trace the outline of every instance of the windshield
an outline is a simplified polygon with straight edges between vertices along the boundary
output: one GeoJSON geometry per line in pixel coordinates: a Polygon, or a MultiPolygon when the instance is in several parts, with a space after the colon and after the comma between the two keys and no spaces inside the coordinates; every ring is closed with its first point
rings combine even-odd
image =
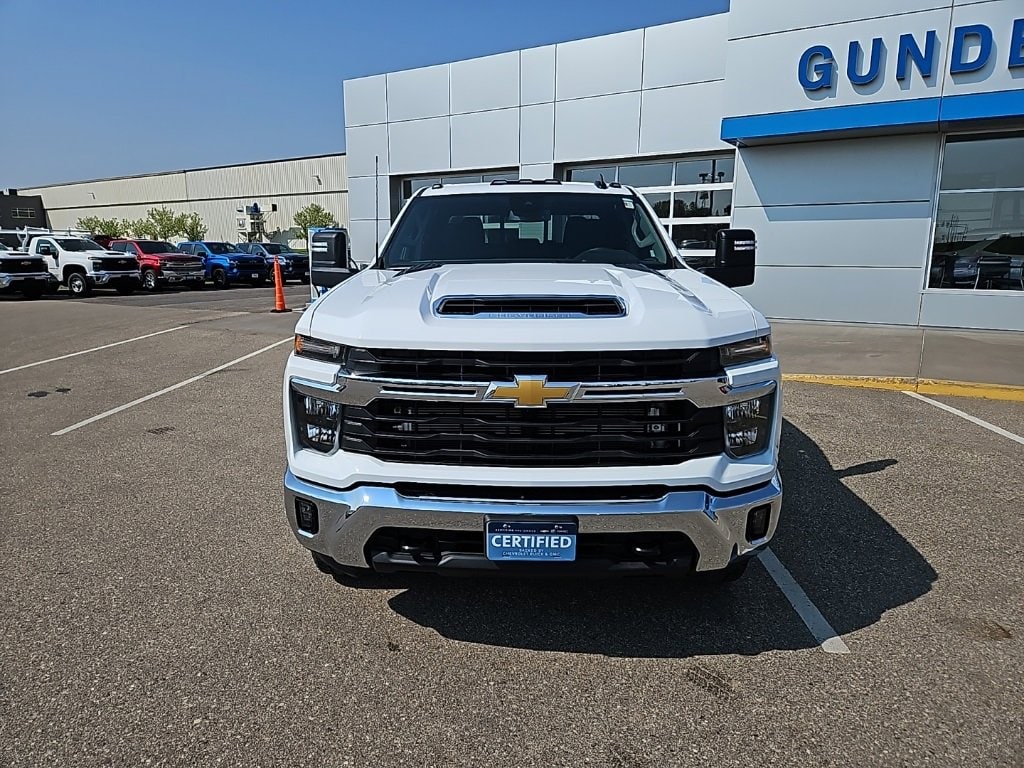
{"type": "Polygon", "coordinates": [[[432,196],[413,198],[379,259],[378,268],[395,269],[428,263],[505,262],[595,263],[663,269],[681,266],[659,237],[652,220],[634,196],[603,193],[522,192],[432,196]]]}
{"type": "Polygon", "coordinates": [[[292,252],[289,247],[275,243],[266,243],[261,245],[269,255],[276,255],[290,253],[292,252]]]}
{"type": "Polygon", "coordinates": [[[177,252],[175,246],[168,242],[162,241],[137,241],[137,244],[143,253],[150,254],[156,254],[173,253],[177,252]]]}
{"type": "Polygon", "coordinates": [[[220,255],[238,252],[238,247],[229,243],[221,242],[206,242],[205,244],[212,254],[220,255]]]}
{"type": "Polygon", "coordinates": [[[63,250],[73,252],[81,251],[106,250],[101,246],[92,240],[75,238],[74,239],[64,238],[56,238],[56,241],[63,250]]]}

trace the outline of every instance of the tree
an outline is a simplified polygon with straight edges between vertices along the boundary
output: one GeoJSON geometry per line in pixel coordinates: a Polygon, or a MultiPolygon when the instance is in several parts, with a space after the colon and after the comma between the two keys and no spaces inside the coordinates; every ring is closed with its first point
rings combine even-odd
{"type": "Polygon", "coordinates": [[[125,221],[126,227],[131,236],[138,239],[154,239],[158,237],[154,223],[148,217],[133,221],[125,221]]]}
{"type": "Polygon", "coordinates": [[[330,227],[336,225],[336,221],[333,215],[316,203],[311,204],[299,210],[294,216],[294,221],[295,227],[299,230],[299,234],[302,239],[308,240],[308,233],[310,228],[317,227],[330,227]]]}
{"type": "Polygon", "coordinates": [[[115,219],[104,219],[96,216],[80,217],[76,223],[76,229],[86,230],[94,235],[103,235],[115,238],[119,238],[123,237],[127,234],[126,221],[119,221],[115,219]]]}
{"type": "Polygon", "coordinates": [[[158,240],[166,240],[182,234],[186,218],[184,214],[177,214],[167,207],[151,208],[147,213],[147,218],[152,224],[151,230],[158,240]]]}
{"type": "Polygon", "coordinates": [[[208,229],[198,214],[193,212],[182,217],[180,234],[190,241],[201,241],[207,236],[208,229]]]}

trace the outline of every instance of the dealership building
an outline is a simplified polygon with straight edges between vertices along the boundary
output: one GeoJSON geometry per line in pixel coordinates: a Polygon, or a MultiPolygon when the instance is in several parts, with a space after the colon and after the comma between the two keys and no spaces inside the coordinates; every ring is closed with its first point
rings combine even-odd
{"type": "Polygon", "coordinates": [[[646,196],[683,254],[700,257],[723,227],[752,228],[758,236],[757,282],[743,291],[768,317],[1024,331],[1024,0],[866,0],[856,3],[734,1],[726,13],[599,37],[346,81],[344,87],[350,227],[354,257],[367,263],[406,199],[423,186],[509,177],[620,182],[646,196]]]}

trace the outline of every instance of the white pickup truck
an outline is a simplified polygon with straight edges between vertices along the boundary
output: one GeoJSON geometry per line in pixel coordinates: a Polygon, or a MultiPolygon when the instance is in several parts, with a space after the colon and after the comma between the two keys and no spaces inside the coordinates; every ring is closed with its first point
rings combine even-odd
{"type": "Polygon", "coordinates": [[[750,230],[726,230],[718,236],[715,264],[702,273],[686,266],[646,201],[629,186],[525,181],[422,189],[402,210],[373,264],[315,301],[301,316],[283,382],[287,469],[284,480],[285,508],[292,530],[320,570],[341,580],[374,572],[499,573],[704,574],[712,580],[735,579],[775,532],[783,497],[777,466],[781,421],[781,378],[766,319],[728,287],[753,283],[755,242],[750,230]]]}
{"type": "Polygon", "coordinates": [[[45,260],[49,273],[61,284],[66,285],[72,297],[86,297],[94,287],[112,287],[122,294],[130,294],[141,286],[138,262],[125,254],[105,249],[94,241],[82,237],[50,232],[44,233],[33,232],[28,237],[27,250],[31,256],[41,257],[45,260]]]}

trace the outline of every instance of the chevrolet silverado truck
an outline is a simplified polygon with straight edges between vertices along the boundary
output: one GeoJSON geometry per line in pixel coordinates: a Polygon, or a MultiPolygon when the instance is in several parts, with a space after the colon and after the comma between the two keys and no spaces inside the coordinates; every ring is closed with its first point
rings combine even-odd
{"type": "Polygon", "coordinates": [[[136,259],[139,269],[142,288],[147,291],[154,292],[167,285],[182,284],[194,289],[202,289],[205,284],[205,270],[201,260],[197,257],[181,253],[173,244],[164,241],[148,240],[112,239],[109,246],[111,250],[124,253],[136,259]]]}
{"type": "Polygon", "coordinates": [[[92,240],[77,236],[49,232],[45,233],[33,233],[28,236],[28,252],[30,256],[43,258],[51,275],[61,284],[66,285],[72,297],[85,297],[96,287],[113,287],[121,294],[130,294],[139,287],[140,282],[137,262],[125,254],[107,250],[92,240]]]}
{"type": "Polygon", "coordinates": [[[46,263],[42,258],[31,256],[25,252],[10,249],[0,242],[0,293],[20,293],[28,299],[39,299],[48,288],[51,278],[46,263]]]}
{"type": "Polygon", "coordinates": [[[214,288],[220,289],[227,288],[234,282],[248,282],[255,286],[265,285],[268,278],[268,270],[264,259],[239,251],[236,245],[224,242],[208,241],[190,241],[177,244],[177,249],[182,253],[198,256],[204,265],[205,275],[213,284],[214,288]]]}
{"type": "Polygon", "coordinates": [[[378,572],[702,575],[709,581],[733,580],[775,534],[783,491],[777,467],[781,422],[780,372],[765,317],[728,287],[753,283],[755,241],[750,229],[719,232],[715,264],[702,273],[686,266],[644,197],[625,185],[525,181],[424,188],[405,205],[372,264],[318,299],[300,316],[283,383],[286,459],[283,502],[292,531],[319,569],[340,581],[378,572]]]}

